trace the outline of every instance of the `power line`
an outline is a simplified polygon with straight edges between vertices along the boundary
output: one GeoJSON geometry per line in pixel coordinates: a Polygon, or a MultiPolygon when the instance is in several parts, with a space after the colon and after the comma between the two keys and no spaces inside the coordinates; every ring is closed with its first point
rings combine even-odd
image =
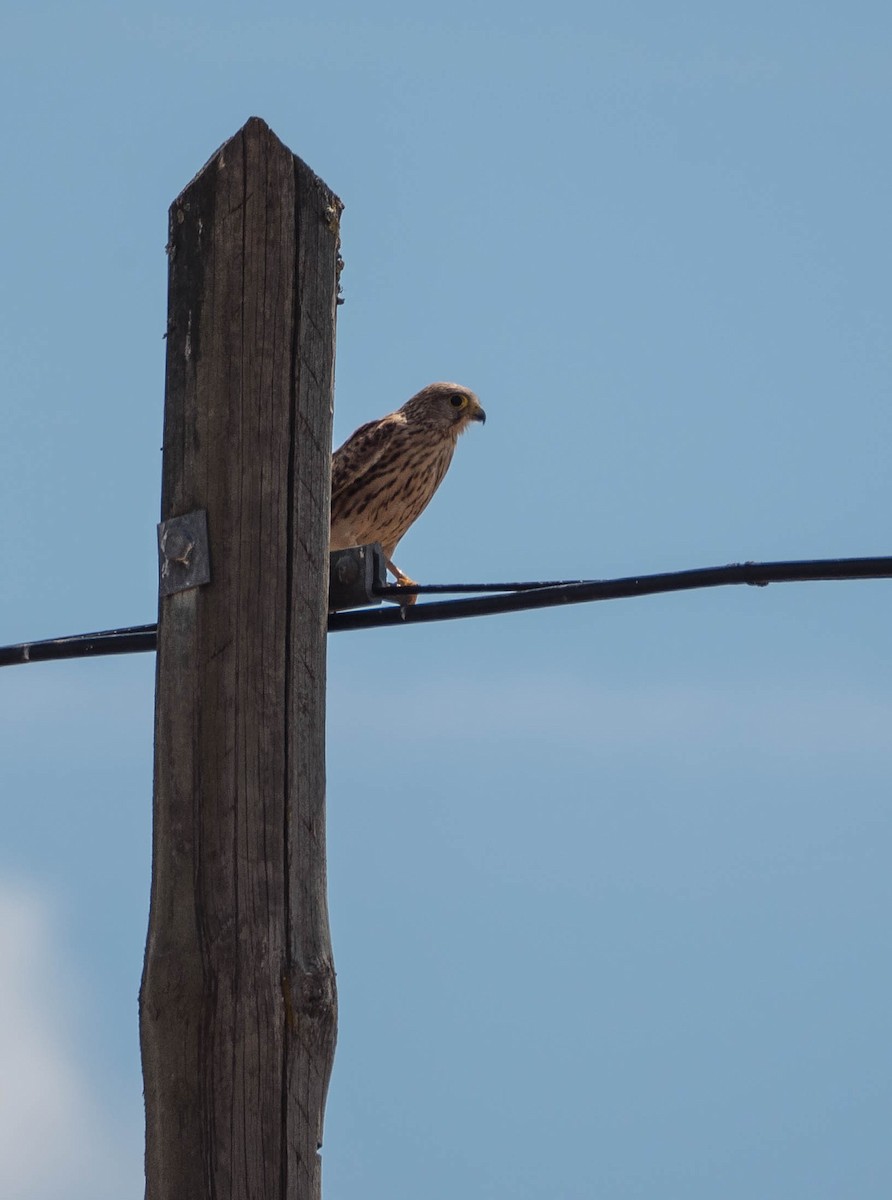
{"type": "Polygon", "coordinates": [[[375,594],[387,599],[397,600],[400,596],[438,594],[489,593],[523,592],[560,587],[568,588],[593,581],[585,580],[559,580],[553,581],[490,583],[438,584],[385,585],[373,589],[375,594]]]}
{"type": "Polygon", "coordinates": [[[157,624],[149,624],[0,647],[0,666],[13,665],[31,662],[47,661],[86,657],[122,654],[155,650],[157,641],[157,624]]]}
{"type": "MultiPolygon", "coordinates": [[[[716,567],[605,580],[593,580],[541,586],[502,595],[481,595],[474,598],[403,607],[398,610],[360,610],[330,614],[328,627],[330,632],[490,615],[565,605],[730,585],[766,586],[770,583],[891,578],[892,574],[892,557],[825,559],[759,563],[749,562],[716,567]]],[[[424,593],[426,587],[387,588],[391,596],[424,593]]]]}
{"type": "MultiPolygon", "coordinates": [[[[730,585],[766,586],[770,583],[892,578],[892,556],[729,564],[725,566],[603,580],[529,582],[497,584],[419,585],[377,588],[376,593],[393,600],[412,595],[476,592],[471,598],[412,605],[389,609],[364,609],[330,613],[328,632],[458,619],[557,606],[730,585]]],[[[157,625],[151,624],[0,647],[0,666],[33,662],[149,651],[157,649],[157,625]]]]}

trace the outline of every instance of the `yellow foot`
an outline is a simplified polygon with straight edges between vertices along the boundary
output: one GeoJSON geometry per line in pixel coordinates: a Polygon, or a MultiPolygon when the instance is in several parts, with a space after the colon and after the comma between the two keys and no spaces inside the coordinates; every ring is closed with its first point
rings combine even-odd
{"type": "MultiPolygon", "coordinates": [[[[398,586],[413,586],[416,582],[398,568],[395,565],[390,559],[385,559],[388,568],[394,576],[398,586]]],[[[399,596],[398,603],[405,605],[411,605],[415,604],[417,600],[417,595],[399,596]]]]}

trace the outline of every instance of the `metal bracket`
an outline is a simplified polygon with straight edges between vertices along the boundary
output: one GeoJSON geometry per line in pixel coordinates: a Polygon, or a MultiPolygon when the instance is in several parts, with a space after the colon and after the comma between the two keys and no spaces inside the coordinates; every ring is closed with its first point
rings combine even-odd
{"type": "Polygon", "coordinates": [[[329,595],[329,611],[337,611],[381,603],[382,598],[375,590],[384,587],[386,578],[386,566],[383,551],[379,543],[374,543],[332,552],[330,556],[329,595]]]}
{"type": "Polygon", "coordinates": [[[196,510],[190,513],[163,521],[158,526],[159,574],[159,595],[163,597],[208,583],[210,579],[210,568],[206,510],[196,510]]]}

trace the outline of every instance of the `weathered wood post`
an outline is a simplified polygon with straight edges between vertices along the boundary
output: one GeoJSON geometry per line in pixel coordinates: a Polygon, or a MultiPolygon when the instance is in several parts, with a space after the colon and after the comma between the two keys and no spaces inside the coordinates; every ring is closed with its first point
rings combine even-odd
{"type": "MultiPolygon", "coordinates": [[[[140,1007],[147,1127],[147,1200],[317,1200],[320,1194],[319,1145],[336,1032],[336,999],[326,900],[324,760],[329,483],[340,200],[256,118],[220,149],[170,208],[168,334],[162,500],[162,522],[202,509],[207,515],[211,582],[161,596],[158,633],[153,862],[150,921],[140,1007]]],[[[199,524],[161,526],[162,590],[186,584],[203,557],[199,524]]]]}

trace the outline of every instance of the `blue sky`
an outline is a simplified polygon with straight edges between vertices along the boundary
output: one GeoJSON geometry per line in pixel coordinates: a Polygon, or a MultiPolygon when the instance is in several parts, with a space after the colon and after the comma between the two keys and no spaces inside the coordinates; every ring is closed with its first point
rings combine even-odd
{"type": "MultiPolygon", "coordinates": [[[[335,439],[437,378],[456,379],[479,393],[489,421],[464,438],[440,494],[400,546],[399,565],[421,581],[611,576],[754,559],[888,553],[890,360],[892,15],[886,5],[641,3],[287,5],[85,3],[12,7],[0,46],[0,97],[6,117],[2,231],[1,643],[154,620],[164,357],[166,207],[218,145],[258,114],[343,198],[344,306],[339,310],[335,439]]],[[[870,581],[716,591],[330,637],[328,786],[331,911],[342,1015],[322,1159],[327,1200],[725,1197],[886,1198],[892,1187],[888,852],[892,842],[889,584],[870,581]]],[[[28,1200],[125,1200],[142,1195],[142,1116],[136,1002],[146,927],[149,872],[153,659],[148,655],[0,671],[0,1193],[28,1200]]]]}

